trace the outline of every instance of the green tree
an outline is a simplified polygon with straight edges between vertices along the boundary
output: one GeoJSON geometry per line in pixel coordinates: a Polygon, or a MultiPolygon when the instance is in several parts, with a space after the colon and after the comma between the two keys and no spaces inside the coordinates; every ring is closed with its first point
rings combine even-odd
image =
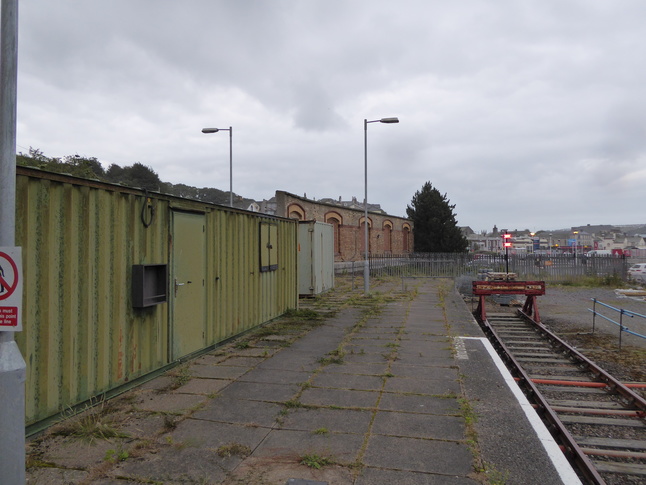
{"type": "Polygon", "coordinates": [[[465,252],[468,247],[468,241],[464,236],[459,228],[453,211],[455,204],[451,205],[445,193],[443,196],[430,182],[426,182],[420,191],[416,192],[412,199],[411,204],[406,209],[407,215],[414,223],[414,248],[416,252],[465,252]]]}

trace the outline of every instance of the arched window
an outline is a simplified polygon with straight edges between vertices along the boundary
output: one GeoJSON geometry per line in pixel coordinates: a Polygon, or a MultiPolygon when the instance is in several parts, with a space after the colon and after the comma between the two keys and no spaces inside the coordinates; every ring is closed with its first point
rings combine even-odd
{"type": "Polygon", "coordinates": [[[387,220],[383,222],[383,249],[385,253],[392,253],[392,229],[393,225],[391,221],[387,220]]]}
{"type": "Polygon", "coordinates": [[[343,219],[341,215],[336,212],[332,211],[325,214],[325,222],[330,224],[333,226],[334,236],[334,249],[335,255],[341,255],[341,246],[340,227],[342,224],[343,219]]]}
{"type": "MultiPolygon", "coordinates": [[[[359,238],[360,242],[359,246],[361,255],[364,255],[366,251],[365,242],[365,217],[361,217],[359,224],[360,231],[359,232],[359,238]]],[[[372,221],[368,218],[368,254],[371,250],[371,235],[372,221]]]]}
{"type": "Polygon", "coordinates": [[[299,204],[293,203],[287,207],[287,212],[288,218],[302,221],[306,219],[305,216],[305,211],[299,204]]]}
{"type": "Polygon", "coordinates": [[[402,229],[403,235],[403,251],[405,252],[409,252],[411,251],[410,244],[410,237],[411,229],[409,224],[405,223],[402,229]]]}

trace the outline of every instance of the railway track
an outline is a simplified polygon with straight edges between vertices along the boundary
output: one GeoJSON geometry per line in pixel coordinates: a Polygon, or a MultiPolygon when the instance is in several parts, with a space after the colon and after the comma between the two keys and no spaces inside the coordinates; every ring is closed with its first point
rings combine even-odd
{"type": "Polygon", "coordinates": [[[585,483],[596,484],[646,484],[646,400],[631,387],[620,382],[551,332],[543,325],[534,321],[526,314],[520,312],[516,315],[509,313],[488,314],[485,320],[479,322],[527,396],[585,483]]]}

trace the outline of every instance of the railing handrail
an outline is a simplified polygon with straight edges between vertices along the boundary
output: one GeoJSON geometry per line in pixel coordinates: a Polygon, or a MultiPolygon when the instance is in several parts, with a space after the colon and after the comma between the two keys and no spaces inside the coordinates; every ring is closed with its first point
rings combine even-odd
{"type": "Polygon", "coordinates": [[[644,315],[624,309],[615,307],[611,305],[604,303],[594,298],[589,299],[594,302],[593,309],[588,308],[588,311],[592,312],[594,316],[599,316],[608,321],[620,327],[620,332],[625,332],[632,335],[642,338],[646,339],[646,335],[640,334],[631,330],[625,325],[624,326],[623,321],[618,322],[596,311],[596,304],[599,304],[614,311],[618,312],[621,316],[626,315],[632,318],[635,317],[640,317],[646,319],[646,315],[644,315]]]}

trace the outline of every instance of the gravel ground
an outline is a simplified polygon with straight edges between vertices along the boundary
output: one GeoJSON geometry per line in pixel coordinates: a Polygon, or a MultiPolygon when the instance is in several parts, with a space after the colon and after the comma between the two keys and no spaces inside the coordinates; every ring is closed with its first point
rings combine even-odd
{"type": "MultiPolygon", "coordinates": [[[[546,295],[538,298],[538,306],[541,318],[544,324],[552,327],[560,333],[577,332],[590,332],[592,328],[593,313],[587,309],[592,309],[593,304],[592,298],[614,307],[646,315],[646,300],[634,298],[621,297],[616,294],[614,289],[598,288],[587,288],[560,286],[547,286],[546,295]]],[[[618,345],[619,326],[597,316],[595,323],[595,330],[610,337],[614,337],[618,345]]],[[[623,316],[623,324],[633,331],[646,336],[646,318],[623,316]]],[[[622,345],[628,345],[646,349],[646,339],[633,336],[624,332],[622,336],[622,345]]],[[[603,307],[597,304],[597,312],[619,322],[619,313],[603,307]]]]}

